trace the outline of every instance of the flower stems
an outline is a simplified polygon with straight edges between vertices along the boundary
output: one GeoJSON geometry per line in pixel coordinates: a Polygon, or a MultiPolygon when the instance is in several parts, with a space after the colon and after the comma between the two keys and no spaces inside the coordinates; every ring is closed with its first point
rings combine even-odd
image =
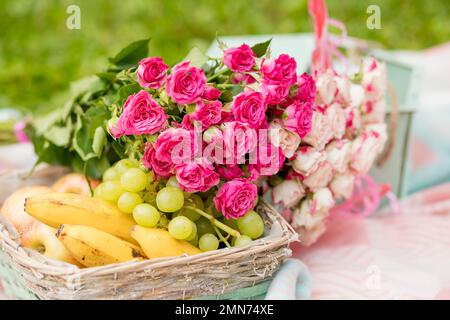
{"type": "Polygon", "coordinates": [[[197,208],[190,206],[186,206],[185,208],[196,212],[202,216],[210,220],[213,225],[231,235],[231,236],[238,237],[240,236],[240,233],[236,230],[233,229],[216,219],[211,215],[197,208]]]}
{"type": "Polygon", "coordinates": [[[225,245],[229,248],[231,248],[231,246],[229,242],[228,243],[227,238],[224,237],[220,231],[215,225],[214,228],[214,229],[220,240],[224,242],[225,245]]]}

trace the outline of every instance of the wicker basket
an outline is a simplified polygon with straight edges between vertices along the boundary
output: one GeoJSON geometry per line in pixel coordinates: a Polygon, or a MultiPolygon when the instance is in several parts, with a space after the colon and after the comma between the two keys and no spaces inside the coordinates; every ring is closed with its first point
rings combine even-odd
{"type": "MultiPolygon", "coordinates": [[[[288,246],[290,242],[297,240],[297,235],[285,220],[267,203],[261,200],[256,209],[262,215],[266,225],[265,236],[241,248],[222,249],[191,256],[163,258],[141,261],[132,261],[100,267],[80,269],[75,266],[47,258],[35,251],[23,247],[18,243],[19,236],[16,230],[6,221],[0,219],[0,272],[5,290],[10,297],[22,299],[186,299],[208,297],[208,298],[224,296],[238,289],[252,287],[267,288],[267,282],[285,259],[292,254],[288,246]]],[[[64,171],[55,167],[38,172],[39,184],[46,180],[43,176],[47,176],[49,182],[64,171]]],[[[10,175],[0,177],[1,192],[4,196],[6,181],[15,179],[10,175]]],[[[15,188],[19,187],[21,182],[13,184],[15,188]]],[[[34,183],[33,178],[29,183],[34,183]]],[[[16,179],[19,173],[15,173],[16,179]]]]}

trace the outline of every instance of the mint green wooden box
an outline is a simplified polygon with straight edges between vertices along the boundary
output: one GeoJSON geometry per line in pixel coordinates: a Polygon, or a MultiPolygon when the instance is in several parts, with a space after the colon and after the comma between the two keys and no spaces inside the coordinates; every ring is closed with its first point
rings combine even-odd
{"type": "MultiPolygon", "coordinates": [[[[365,54],[372,54],[387,64],[388,81],[394,86],[398,102],[398,111],[399,115],[397,124],[397,128],[394,147],[389,158],[381,167],[374,165],[370,173],[378,183],[389,183],[393,192],[399,197],[405,196],[406,192],[407,180],[409,168],[407,161],[410,147],[410,139],[411,125],[416,105],[420,71],[412,65],[407,64],[396,59],[388,51],[378,50],[367,50],[365,54]]],[[[230,47],[239,45],[245,43],[252,45],[272,39],[271,46],[271,56],[275,57],[282,53],[288,54],[296,58],[298,67],[298,72],[303,72],[308,71],[310,63],[310,58],[314,48],[314,41],[312,33],[296,33],[292,34],[276,34],[262,35],[228,36],[220,37],[220,40],[230,47]]],[[[215,41],[208,50],[209,55],[215,57],[222,57],[222,52],[215,41]]],[[[391,115],[391,102],[388,97],[388,108],[386,118],[388,125],[391,115]]]]}

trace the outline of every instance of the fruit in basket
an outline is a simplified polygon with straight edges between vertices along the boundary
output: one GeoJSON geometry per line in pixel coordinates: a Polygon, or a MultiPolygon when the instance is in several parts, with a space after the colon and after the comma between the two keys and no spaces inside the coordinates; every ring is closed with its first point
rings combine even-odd
{"type": "Polygon", "coordinates": [[[149,259],[162,257],[179,256],[185,254],[192,255],[201,253],[201,251],[186,241],[174,239],[166,230],[155,228],[147,228],[136,225],[132,230],[131,235],[140,245],[146,255],[149,259]]]}
{"type": "MultiPolygon", "coordinates": [[[[60,178],[52,185],[52,189],[58,192],[65,192],[81,194],[88,195],[90,194],[90,188],[88,183],[84,175],[77,173],[72,173],[65,175],[60,178]]],[[[99,182],[95,180],[91,180],[91,185],[94,189],[99,183],[99,182]]]]}
{"type": "Polygon", "coordinates": [[[169,222],[168,230],[171,236],[176,239],[181,240],[185,240],[189,238],[193,232],[193,222],[186,217],[184,216],[178,216],[174,218],[169,222]]]}
{"type": "Polygon", "coordinates": [[[133,211],[135,207],[143,202],[143,200],[137,193],[129,192],[125,192],[119,197],[117,202],[117,206],[122,213],[132,214],[133,211]]]}
{"type": "Polygon", "coordinates": [[[241,234],[248,236],[252,239],[256,239],[263,235],[264,231],[264,222],[259,214],[252,210],[243,216],[237,219],[237,225],[241,234]]]}
{"type": "Polygon", "coordinates": [[[128,243],[108,233],[91,227],[76,225],[63,225],[58,230],[57,235],[58,239],[62,242],[76,260],[81,264],[87,267],[94,267],[123,262],[135,259],[142,259],[143,257],[139,250],[136,250],[135,246],[128,243]]]}
{"type": "Polygon", "coordinates": [[[219,241],[216,236],[210,233],[205,233],[207,234],[202,235],[199,240],[198,243],[200,250],[205,251],[203,252],[217,250],[219,246],[219,241]]]}
{"type": "Polygon", "coordinates": [[[160,219],[161,215],[159,211],[153,206],[149,204],[145,203],[136,206],[133,210],[133,217],[137,224],[138,224],[144,227],[156,227],[160,219]]]}
{"type": "Polygon", "coordinates": [[[35,250],[50,258],[70,263],[76,265],[81,266],[78,262],[67,249],[61,241],[56,237],[57,230],[42,223],[38,221],[34,221],[30,228],[26,232],[22,234],[21,239],[21,244],[25,247],[35,250]]]}
{"type": "Polygon", "coordinates": [[[234,241],[234,245],[235,247],[239,247],[244,246],[252,242],[253,241],[250,237],[245,235],[241,235],[241,236],[235,239],[234,241]]]}
{"type": "Polygon", "coordinates": [[[121,195],[125,192],[120,182],[116,181],[106,181],[97,186],[97,187],[94,192],[94,197],[108,201],[114,203],[116,203],[121,195]]]}
{"type": "Polygon", "coordinates": [[[52,192],[52,189],[45,186],[29,186],[17,190],[7,198],[0,212],[15,228],[21,236],[20,240],[22,245],[25,247],[37,250],[41,252],[47,257],[73,264],[78,264],[61,242],[55,237],[56,229],[50,227],[42,223],[26,213],[24,209],[25,199],[31,196],[52,192]]]}
{"type": "Polygon", "coordinates": [[[157,193],[156,202],[159,210],[166,212],[175,212],[179,210],[183,207],[184,203],[184,195],[182,190],[175,187],[169,186],[162,189],[157,193]]]}
{"type": "Polygon", "coordinates": [[[104,231],[128,241],[135,243],[134,239],[130,236],[130,230],[135,223],[131,216],[123,214],[117,207],[106,201],[94,198],[88,196],[70,193],[58,193],[54,192],[45,194],[32,196],[26,199],[25,208],[26,212],[40,221],[50,226],[57,228],[62,224],[68,224],[89,226],[104,231]]]}
{"type": "Polygon", "coordinates": [[[145,173],[145,172],[138,168],[129,168],[131,169],[127,169],[121,176],[120,179],[120,183],[124,189],[130,192],[138,192],[142,191],[146,188],[147,184],[147,177],[145,173]]]}

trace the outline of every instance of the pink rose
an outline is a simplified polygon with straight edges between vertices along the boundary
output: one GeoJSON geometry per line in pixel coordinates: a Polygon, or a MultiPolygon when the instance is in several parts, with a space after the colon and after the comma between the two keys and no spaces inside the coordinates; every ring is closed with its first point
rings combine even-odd
{"type": "Polygon", "coordinates": [[[311,130],[312,126],[312,115],[313,117],[312,107],[311,103],[296,101],[287,107],[283,116],[284,118],[284,125],[286,129],[296,133],[302,138],[308,135],[311,130]]]}
{"type": "Polygon", "coordinates": [[[230,69],[235,72],[247,72],[251,70],[255,64],[256,56],[250,47],[246,44],[242,44],[241,46],[225,50],[223,60],[225,65],[230,69]]]}
{"type": "Polygon", "coordinates": [[[316,81],[317,91],[317,95],[316,104],[323,104],[327,105],[333,102],[334,99],[337,92],[337,84],[334,73],[331,69],[326,72],[320,73],[319,74],[316,81]]]}
{"type": "Polygon", "coordinates": [[[366,92],[367,99],[372,100],[377,100],[381,99],[385,95],[387,88],[387,77],[386,68],[385,64],[378,62],[375,58],[371,57],[364,60],[363,63],[363,76],[362,83],[366,92]]]}
{"type": "Polygon", "coordinates": [[[256,147],[257,142],[257,138],[256,129],[250,128],[248,124],[242,122],[236,121],[230,122],[224,123],[223,128],[223,140],[226,162],[228,164],[237,164],[245,162],[245,155],[253,151],[256,147]]]}
{"type": "Polygon", "coordinates": [[[165,179],[169,178],[170,176],[174,174],[174,166],[171,162],[167,162],[158,160],[155,156],[155,150],[152,144],[148,143],[146,147],[144,154],[141,160],[144,166],[152,170],[157,175],[155,176],[161,177],[165,179]]]}
{"type": "Polygon", "coordinates": [[[128,97],[123,107],[123,111],[116,125],[109,128],[111,133],[115,138],[121,137],[123,135],[132,135],[153,134],[165,128],[167,124],[167,117],[163,108],[151,97],[147,91],[141,89],[141,91],[128,97]]]}
{"type": "Polygon", "coordinates": [[[280,170],[283,165],[285,160],[285,156],[279,147],[276,147],[270,143],[267,142],[263,143],[259,142],[255,151],[256,154],[251,154],[250,157],[249,171],[251,175],[251,180],[255,180],[261,176],[270,176],[276,174],[280,170]]]}
{"type": "Polygon", "coordinates": [[[336,172],[343,172],[347,171],[348,167],[351,157],[351,147],[352,145],[350,141],[346,140],[335,140],[328,144],[326,148],[327,160],[336,172]]]}
{"type": "Polygon", "coordinates": [[[222,104],[221,102],[216,100],[206,104],[201,101],[197,103],[197,108],[195,112],[190,116],[193,120],[201,122],[203,130],[209,127],[212,125],[219,124],[221,120],[222,104]]]}
{"type": "Polygon", "coordinates": [[[310,190],[315,191],[321,188],[323,188],[327,186],[331,181],[333,177],[333,171],[332,167],[329,163],[325,161],[325,162],[321,163],[316,170],[309,175],[302,181],[304,185],[308,187],[310,190]]]}
{"type": "Polygon", "coordinates": [[[301,101],[302,102],[314,103],[316,96],[316,85],[314,80],[311,76],[306,73],[303,73],[298,79],[298,88],[297,99],[301,101]]]}
{"type": "Polygon", "coordinates": [[[301,140],[299,136],[294,132],[284,129],[281,125],[281,121],[278,119],[274,119],[271,123],[269,127],[269,139],[272,144],[277,147],[280,147],[282,151],[286,158],[292,158],[297,150],[300,144],[301,140]]]}
{"type": "Polygon", "coordinates": [[[264,100],[264,96],[259,92],[252,91],[248,90],[250,91],[245,91],[236,96],[232,104],[232,112],[236,120],[241,122],[246,123],[252,128],[258,129],[266,120],[266,116],[265,114],[267,106],[264,100]]]}
{"type": "Polygon", "coordinates": [[[316,170],[326,159],[326,152],[317,150],[312,147],[301,147],[295,156],[297,157],[293,160],[292,165],[294,171],[304,176],[308,176],[312,172],[316,170]]]}
{"type": "Polygon", "coordinates": [[[327,110],[319,108],[313,112],[312,121],[312,127],[310,131],[303,139],[304,142],[310,145],[319,150],[322,150],[329,141],[333,138],[334,134],[332,127],[332,122],[331,124],[327,112],[327,110]]]}
{"type": "Polygon", "coordinates": [[[218,184],[220,180],[219,175],[215,172],[212,164],[203,159],[199,161],[191,162],[187,162],[176,165],[176,174],[177,180],[180,185],[184,191],[191,193],[196,192],[206,192],[212,187],[218,184]]]}
{"type": "Polygon", "coordinates": [[[348,172],[346,173],[339,173],[335,175],[329,186],[334,196],[338,199],[344,198],[345,199],[349,199],[351,196],[353,192],[355,177],[354,175],[348,172]]]}
{"type": "Polygon", "coordinates": [[[138,81],[141,87],[148,88],[159,89],[165,81],[167,73],[168,67],[164,62],[162,58],[158,57],[151,57],[140,60],[137,71],[137,75],[138,81]]]}
{"type": "Polygon", "coordinates": [[[206,77],[203,70],[197,67],[189,66],[189,61],[185,61],[173,67],[172,71],[166,82],[166,87],[167,95],[179,104],[188,104],[196,102],[200,99],[205,89],[206,81],[206,77]]]}
{"type": "Polygon", "coordinates": [[[157,139],[154,146],[156,150],[155,157],[160,161],[176,164],[191,161],[197,153],[199,147],[195,140],[194,132],[179,128],[169,128],[160,134],[157,139]]]}
{"type": "Polygon", "coordinates": [[[256,82],[256,80],[252,75],[244,73],[236,73],[232,75],[231,78],[232,83],[237,84],[244,84],[248,85],[252,84],[256,82]]]}
{"type": "Polygon", "coordinates": [[[296,178],[291,180],[284,180],[279,184],[273,188],[272,192],[273,202],[276,204],[280,204],[286,207],[292,207],[296,205],[305,195],[305,191],[301,184],[296,178]]]}
{"type": "Polygon", "coordinates": [[[210,85],[206,85],[203,95],[203,99],[213,101],[211,100],[215,100],[219,98],[221,94],[221,91],[218,89],[210,85]]]}
{"type": "Polygon", "coordinates": [[[289,87],[288,85],[280,84],[267,84],[263,83],[260,88],[261,92],[265,97],[266,101],[267,104],[274,105],[281,103],[288,95],[289,93],[289,87]]]}
{"type": "Polygon", "coordinates": [[[244,174],[244,173],[238,165],[219,165],[221,166],[216,166],[216,171],[226,180],[232,180],[238,178],[242,178],[244,174]]]}
{"type": "Polygon", "coordinates": [[[369,171],[378,154],[382,151],[387,138],[386,126],[383,122],[382,124],[373,125],[369,125],[361,135],[353,141],[352,146],[352,153],[351,166],[356,172],[365,174],[369,171]]]}
{"type": "Polygon", "coordinates": [[[297,67],[295,59],[286,54],[282,54],[276,59],[263,60],[261,66],[261,70],[263,77],[263,82],[267,84],[283,84],[289,86],[295,84],[297,79],[296,70],[297,67]]]}
{"type": "Polygon", "coordinates": [[[235,179],[227,182],[220,187],[219,190],[214,199],[215,206],[218,211],[222,213],[225,218],[229,219],[231,218],[236,219],[244,215],[255,207],[257,199],[257,186],[243,179],[235,179]]]}
{"type": "Polygon", "coordinates": [[[26,143],[30,141],[25,131],[26,126],[27,124],[25,120],[17,122],[14,126],[14,133],[16,138],[18,142],[22,143],[26,143]]]}

